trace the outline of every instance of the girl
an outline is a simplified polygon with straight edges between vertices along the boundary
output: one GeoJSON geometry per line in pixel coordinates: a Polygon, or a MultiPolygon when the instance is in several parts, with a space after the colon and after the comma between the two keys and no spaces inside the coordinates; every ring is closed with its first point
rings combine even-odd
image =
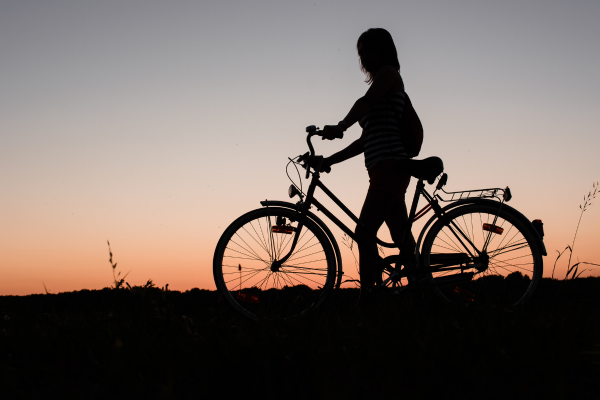
{"type": "MultiPolygon", "coordinates": [[[[405,107],[410,104],[405,92],[403,82],[399,72],[400,67],[394,42],[389,32],[380,28],[366,30],[358,39],[357,46],[361,69],[366,75],[365,82],[371,86],[364,96],[357,100],[345,118],[336,125],[325,126],[323,130],[323,139],[331,139],[357,122],[363,129],[361,137],[342,150],[323,160],[321,170],[363,153],[370,180],[370,185],[359,218],[362,224],[357,227],[355,232],[365,244],[359,245],[360,277],[361,286],[359,306],[368,306],[371,302],[371,290],[375,283],[377,245],[372,239],[384,222],[388,226],[393,241],[398,245],[402,242],[402,226],[408,219],[405,201],[405,193],[411,177],[397,165],[399,160],[409,158],[403,142],[400,123],[405,107]]],[[[411,235],[408,239],[408,247],[402,251],[414,252],[414,240],[411,235]]]]}

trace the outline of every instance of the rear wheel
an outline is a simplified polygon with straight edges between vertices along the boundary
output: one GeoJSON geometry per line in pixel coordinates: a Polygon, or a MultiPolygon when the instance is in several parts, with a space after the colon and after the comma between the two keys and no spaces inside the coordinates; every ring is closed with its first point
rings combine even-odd
{"type": "Polygon", "coordinates": [[[306,218],[293,253],[282,266],[272,263],[284,257],[290,250],[297,231],[298,224],[296,212],[288,209],[268,207],[252,211],[240,217],[225,230],[216,248],[213,261],[213,273],[216,285],[224,298],[235,310],[251,319],[272,318],[286,318],[303,314],[320,306],[334,286],[336,275],[336,264],[334,252],[329,240],[321,228],[312,221],[306,218]]]}
{"type": "Polygon", "coordinates": [[[451,211],[433,225],[425,238],[422,249],[423,268],[436,271],[426,273],[435,292],[446,302],[458,304],[473,303],[488,303],[508,307],[522,304],[530,299],[542,276],[542,258],[534,236],[522,220],[508,210],[488,205],[467,205],[451,211]]]}

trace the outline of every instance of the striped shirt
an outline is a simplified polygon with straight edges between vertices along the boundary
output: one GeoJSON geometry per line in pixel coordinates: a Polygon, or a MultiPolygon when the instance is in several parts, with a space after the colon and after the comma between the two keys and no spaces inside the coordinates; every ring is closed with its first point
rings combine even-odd
{"type": "Polygon", "coordinates": [[[359,122],[364,131],[363,139],[366,169],[369,169],[379,161],[384,160],[395,160],[408,158],[401,136],[399,122],[402,117],[405,95],[404,89],[396,93],[383,96],[359,122]]]}

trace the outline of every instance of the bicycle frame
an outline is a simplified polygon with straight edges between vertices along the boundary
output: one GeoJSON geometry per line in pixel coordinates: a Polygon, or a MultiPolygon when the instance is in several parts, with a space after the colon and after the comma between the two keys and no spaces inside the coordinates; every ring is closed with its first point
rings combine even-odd
{"type": "MultiPolygon", "coordinates": [[[[276,270],[291,257],[296,247],[308,211],[313,204],[346,234],[358,244],[364,243],[365,239],[359,237],[320,202],[315,197],[315,189],[319,188],[359,226],[363,224],[320,180],[319,166],[312,173],[312,178],[305,199],[298,203],[297,211],[299,216],[295,234],[289,253],[279,260],[275,260],[272,265],[272,270],[276,270]]],[[[435,190],[432,196],[426,191],[423,179],[419,179],[416,188],[407,221],[403,228],[402,239],[400,246],[394,243],[387,243],[371,233],[369,240],[383,247],[403,249],[407,241],[414,222],[432,210],[436,214],[430,222],[440,218],[445,214],[436,197],[435,190]],[[428,203],[420,211],[416,210],[419,200],[422,195],[428,203]]],[[[456,257],[444,261],[436,266],[425,269],[419,265],[420,256],[418,247],[415,253],[407,256],[401,254],[390,256],[383,259],[377,252],[373,253],[381,263],[382,268],[401,277],[409,276],[406,270],[400,271],[392,267],[388,261],[403,264],[411,260],[420,272],[435,272],[445,270],[464,270],[478,267],[478,263],[472,264],[468,267],[462,266],[465,262],[465,257],[456,257]]],[[[476,261],[486,251],[488,240],[486,240],[485,246],[480,250],[474,245],[470,238],[452,221],[449,229],[465,250],[464,256],[471,260],[476,261]]],[[[307,177],[311,174],[310,163],[314,158],[314,149],[309,138],[315,134],[308,134],[307,141],[311,155],[306,165],[307,177]]],[[[498,214],[503,204],[503,201],[499,203],[498,214]]],[[[427,223],[423,231],[431,224],[427,223]]]]}
{"type": "MultiPolygon", "coordinates": [[[[315,191],[318,186],[336,205],[358,225],[363,225],[356,215],[344,205],[342,201],[335,196],[320,180],[320,173],[316,171],[312,173],[312,178],[304,201],[299,202],[297,210],[299,216],[295,236],[288,254],[275,262],[280,265],[286,262],[294,251],[296,245],[306,217],[306,213],[310,208],[313,205],[326,216],[354,241],[359,244],[363,243],[365,239],[359,237],[347,226],[320,202],[315,197],[315,191]]],[[[425,215],[431,209],[441,211],[436,199],[425,190],[423,180],[419,180],[415,192],[407,224],[403,228],[403,245],[408,238],[406,232],[410,232],[413,222],[425,215]],[[421,195],[428,201],[427,205],[417,213],[416,208],[421,195]]],[[[386,248],[403,248],[393,243],[389,243],[380,239],[375,235],[371,235],[370,240],[386,248]]],[[[408,256],[406,258],[413,258],[418,264],[418,251],[417,254],[408,256]]],[[[391,270],[390,264],[385,264],[384,268],[391,270]]],[[[376,254],[379,260],[383,261],[380,255],[376,254]]],[[[392,257],[397,258],[406,256],[398,255],[392,257]]]]}

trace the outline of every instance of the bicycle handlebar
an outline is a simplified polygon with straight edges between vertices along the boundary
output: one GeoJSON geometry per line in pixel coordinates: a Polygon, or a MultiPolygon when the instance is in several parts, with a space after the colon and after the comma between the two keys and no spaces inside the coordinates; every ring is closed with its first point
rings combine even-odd
{"type": "MultiPolygon", "coordinates": [[[[307,157],[306,164],[306,174],[305,178],[308,179],[310,173],[311,161],[316,158],[314,148],[311,142],[311,138],[316,135],[321,137],[323,132],[317,126],[311,125],[306,128],[306,132],[308,133],[307,138],[307,142],[310,152],[309,156],[307,157]]],[[[320,171],[320,164],[318,167],[320,172],[324,172],[328,173],[331,171],[331,167],[321,170],[320,171]]],[[[335,134],[334,138],[343,138],[343,131],[335,134]]],[[[322,160],[322,156],[319,156],[320,160],[322,160]]]]}

